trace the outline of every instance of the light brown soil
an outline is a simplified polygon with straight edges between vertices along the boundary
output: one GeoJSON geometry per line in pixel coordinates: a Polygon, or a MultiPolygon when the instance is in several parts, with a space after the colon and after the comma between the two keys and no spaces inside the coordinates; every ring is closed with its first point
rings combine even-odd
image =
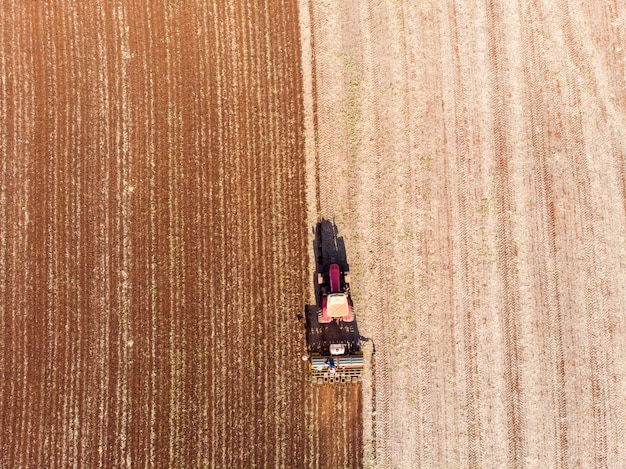
{"type": "MultiPolygon", "coordinates": [[[[127,467],[305,467],[335,441],[321,441],[311,430],[330,419],[316,412],[303,362],[304,332],[295,315],[302,312],[308,286],[303,123],[298,15],[296,2],[241,2],[218,5],[184,1],[81,1],[25,2],[2,0],[0,12],[0,468],[127,467]]],[[[360,410],[345,419],[360,419],[360,410]]]]}
{"type": "Polygon", "coordinates": [[[299,1],[303,56],[309,226],[322,217],[335,221],[345,240],[361,334],[374,340],[376,355],[363,388],[364,464],[369,467],[626,467],[626,391],[626,39],[626,5],[622,2],[579,1],[531,2],[299,1]]]}

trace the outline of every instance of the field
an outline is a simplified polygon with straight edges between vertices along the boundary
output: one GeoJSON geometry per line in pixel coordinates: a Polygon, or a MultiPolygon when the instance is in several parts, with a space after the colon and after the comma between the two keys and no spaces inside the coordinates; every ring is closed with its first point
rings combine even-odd
{"type": "Polygon", "coordinates": [[[0,468],[29,467],[310,467],[626,467],[626,62],[626,5],[622,2],[437,2],[276,0],[263,2],[39,1],[0,0],[0,468]],[[362,385],[309,385],[302,314],[314,300],[314,228],[321,219],[331,221],[345,244],[360,334],[376,348],[362,385]]]}
{"type": "Polygon", "coordinates": [[[308,278],[305,216],[303,122],[297,4],[289,3],[255,7],[242,3],[222,8],[184,2],[2,2],[0,14],[1,137],[0,318],[0,467],[272,467],[305,465],[313,443],[304,414],[312,404],[302,360],[304,333],[296,315],[301,312],[308,278]]]}
{"type": "Polygon", "coordinates": [[[626,467],[626,314],[626,77],[625,73],[626,5],[622,2],[562,1],[552,2],[300,2],[305,97],[308,225],[321,216],[334,221],[345,240],[361,334],[373,340],[377,352],[363,391],[363,453],[366,467],[626,467]]]}

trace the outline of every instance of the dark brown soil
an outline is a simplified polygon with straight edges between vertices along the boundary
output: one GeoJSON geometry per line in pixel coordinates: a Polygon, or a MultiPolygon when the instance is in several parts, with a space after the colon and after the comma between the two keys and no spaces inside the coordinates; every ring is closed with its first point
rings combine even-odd
{"type": "Polygon", "coordinates": [[[359,400],[355,390],[326,390],[340,395],[313,397],[301,354],[305,345],[303,327],[296,319],[307,299],[309,250],[305,220],[303,119],[297,4],[288,1],[205,4],[184,1],[70,2],[0,2],[0,467],[322,467],[324,462],[359,465],[360,410],[347,410],[341,399],[359,400]],[[334,426],[339,417],[339,428],[350,427],[349,441],[321,439],[318,430],[334,426]]]}

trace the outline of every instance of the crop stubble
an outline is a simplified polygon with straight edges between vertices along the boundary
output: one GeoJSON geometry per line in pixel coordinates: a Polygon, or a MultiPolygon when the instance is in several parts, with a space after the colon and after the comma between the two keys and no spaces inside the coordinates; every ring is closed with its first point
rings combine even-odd
{"type": "Polygon", "coordinates": [[[203,4],[192,2],[11,2],[0,2],[0,211],[0,324],[0,467],[202,467],[299,467],[307,465],[317,438],[305,417],[318,418],[306,387],[306,372],[298,354],[304,345],[303,330],[294,317],[302,308],[307,281],[301,83],[297,6],[294,2],[248,2],[203,4]]]}
{"type": "Polygon", "coordinates": [[[364,458],[366,466],[387,467],[569,467],[620,467],[626,463],[622,434],[626,424],[625,318],[622,310],[626,301],[625,134],[626,124],[624,2],[378,2],[300,1],[303,54],[309,221],[322,216],[335,221],[346,242],[361,333],[376,343],[375,365],[363,387],[364,458]]]}

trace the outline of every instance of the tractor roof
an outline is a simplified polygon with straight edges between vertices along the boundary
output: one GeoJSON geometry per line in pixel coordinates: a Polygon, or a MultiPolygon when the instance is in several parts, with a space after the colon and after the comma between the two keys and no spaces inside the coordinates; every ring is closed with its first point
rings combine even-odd
{"type": "Polygon", "coordinates": [[[328,296],[327,302],[327,306],[328,316],[335,318],[342,318],[349,314],[348,303],[348,299],[346,294],[342,293],[333,293],[328,296]]]}

